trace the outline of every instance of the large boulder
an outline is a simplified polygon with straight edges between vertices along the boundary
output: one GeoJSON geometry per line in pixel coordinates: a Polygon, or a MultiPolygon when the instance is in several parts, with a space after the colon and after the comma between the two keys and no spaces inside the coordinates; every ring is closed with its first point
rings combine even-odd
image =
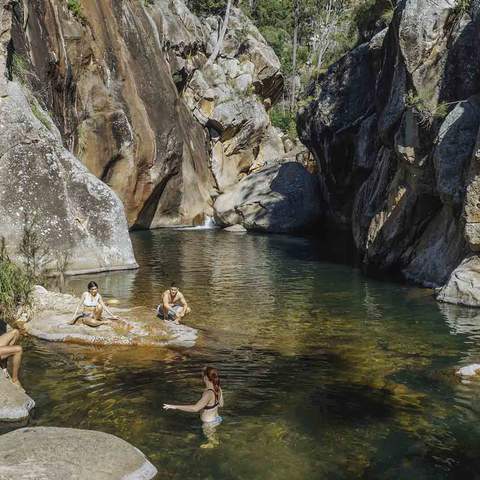
{"type": "Polygon", "coordinates": [[[247,176],[229,190],[217,198],[214,205],[215,219],[218,224],[224,226],[240,224],[249,230],[256,230],[280,233],[305,230],[313,227],[318,220],[321,213],[320,190],[317,178],[306,170],[301,164],[294,162],[287,162],[266,167],[247,176]]]}
{"type": "Polygon", "coordinates": [[[19,85],[13,82],[8,82],[0,87],[2,99],[0,106],[0,231],[12,253],[16,254],[16,249],[22,242],[25,227],[33,227],[44,252],[49,253],[47,267],[55,270],[66,267],[66,273],[84,273],[95,271],[135,268],[136,264],[128,231],[128,227],[122,203],[113,191],[88,171],[73,155],[64,148],[53,124],[43,124],[41,119],[49,119],[25,92],[19,85]],[[67,262],[63,266],[57,263],[63,259],[67,262]]]}
{"type": "Polygon", "coordinates": [[[470,256],[462,261],[461,263],[452,273],[446,284],[437,292],[437,300],[444,302],[476,307],[480,307],[480,258],[477,256],[470,256]]]}
{"type": "Polygon", "coordinates": [[[31,411],[34,408],[35,404],[34,400],[29,397],[22,388],[12,383],[12,380],[6,378],[2,371],[0,373],[0,422],[22,422],[28,419],[31,411]]]}
{"type": "Polygon", "coordinates": [[[41,479],[56,480],[74,479],[81,480],[90,478],[98,480],[117,480],[121,479],[136,480],[148,480],[154,478],[158,470],[151,464],[142,452],[125,441],[113,435],[96,431],[67,428],[43,427],[18,429],[12,432],[0,436],[0,479],[5,480],[41,479]]]}

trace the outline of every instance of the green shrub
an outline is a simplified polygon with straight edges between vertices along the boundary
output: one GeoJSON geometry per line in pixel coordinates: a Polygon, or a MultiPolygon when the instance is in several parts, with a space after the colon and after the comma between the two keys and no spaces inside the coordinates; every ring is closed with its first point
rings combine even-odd
{"type": "Polygon", "coordinates": [[[17,265],[9,258],[5,245],[5,239],[2,237],[0,241],[0,319],[14,327],[19,307],[30,305],[34,282],[32,277],[28,275],[24,269],[17,265]]]}
{"type": "Polygon", "coordinates": [[[422,124],[431,124],[435,118],[443,118],[447,115],[449,104],[444,102],[436,103],[433,98],[433,93],[427,90],[415,93],[410,89],[405,98],[405,105],[415,111],[419,117],[422,124]]]}
{"type": "Polygon", "coordinates": [[[18,80],[23,84],[26,83],[28,72],[28,62],[26,58],[22,55],[14,52],[12,56],[11,65],[11,76],[18,80]]]}
{"type": "Polygon", "coordinates": [[[294,139],[297,137],[296,122],[296,116],[295,112],[292,112],[287,109],[283,110],[279,107],[273,107],[270,111],[270,118],[272,125],[278,128],[284,132],[289,138],[294,139]]]}
{"type": "Polygon", "coordinates": [[[67,0],[67,7],[72,14],[76,17],[80,19],[84,19],[84,18],[81,5],[80,0],[67,0]]]}

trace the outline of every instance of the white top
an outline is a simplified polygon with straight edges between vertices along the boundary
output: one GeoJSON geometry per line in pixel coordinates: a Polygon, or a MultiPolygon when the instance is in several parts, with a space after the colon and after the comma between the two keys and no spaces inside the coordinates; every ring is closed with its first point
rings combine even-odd
{"type": "Polygon", "coordinates": [[[100,300],[100,294],[97,293],[95,297],[94,297],[88,292],[87,291],[84,300],[83,305],[87,307],[96,307],[98,304],[100,300]]]}

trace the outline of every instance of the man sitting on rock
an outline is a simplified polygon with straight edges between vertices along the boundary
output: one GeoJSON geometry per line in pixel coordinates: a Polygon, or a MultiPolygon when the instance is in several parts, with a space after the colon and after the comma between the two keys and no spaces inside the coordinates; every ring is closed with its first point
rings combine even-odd
{"type": "Polygon", "coordinates": [[[170,288],[163,293],[162,298],[162,304],[157,306],[157,314],[159,318],[175,321],[177,323],[188,313],[191,311],[183,295],[173,283],[170,288]]]}
{"type": "Polygon", "coordinates": [[[20,337],[20,333],[17,329],[13,329],[8,332],[0,336],[0,363],[2,370],[0,374],[4,374],[8,378],[10,378],[13,383],[21,387],[18,376],[21,363],[22,353],[22,347],[16,343],[20,337]],[[12,357],[12,371],[11,378],[7,369],[8,361],[8,357],[12,357]]]}

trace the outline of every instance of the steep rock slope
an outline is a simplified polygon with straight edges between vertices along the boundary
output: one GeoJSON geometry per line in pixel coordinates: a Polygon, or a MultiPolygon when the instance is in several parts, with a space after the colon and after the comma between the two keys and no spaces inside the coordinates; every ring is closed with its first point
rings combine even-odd
{"type": "Polygon", "coordinates": [[[25,222],[29,225],[35,224],[43,252],[47,246],[51,254],[44,258],[52,269],[65,268],[71,273],[128,268],[136,267],[123,206],[114,192],[93,175],[69,152],[63,146],[59,132],[26,88],[6,78],[7,59],[12,62],[11,46],[12,20],[15,3],[2,0],[0,6],[0,234],[5,240],[10,254],[16,254],[16,248],[22,241],[25,222]]]}
{"type": "Polygon", "coordinates": [[[23,78],[30,84],[38,99],[52,114],[66,144],[96,176],[111,186],[123,201],[130,227],[146,228],[187,223],[211,210],[209,204],[213,181],[209,168],[204,130],[192,117],[178,95],[158,40],[154,26],[146,13],[142,2],[134,0],[82,1],[80,13],[74,14],[62,0],[35,0],[16,4],[13,41],[12,45],[14,73],[16,63],[24,66],[23,78]]]}
{"type": "Polygon", "coordinates": [[[480,55],[477,47],[480,35],[479,2],[474,1],[468,10],[464,2],[415,0],[404,0],[397,3],[393,20],[388,30],[377,34],[369,43],[358,46],[311,84],[307,94],[316,97],[298,116],[298,128],[301,139],[316,156],[328,211],[325,229],[350,231],[366,266],[373,269],[401,271],[405,277],[424,285],[440,287],[448,282],[439,294],[439,299],[468,304],[479,304],[480,292],[472,293],[472,283],[478,275],[479,261],[475,253],[480,250],[479,222],[478,136],[480,123],[480,55]],[[457,274],[452,272],[466,258],[457,274]]]}

